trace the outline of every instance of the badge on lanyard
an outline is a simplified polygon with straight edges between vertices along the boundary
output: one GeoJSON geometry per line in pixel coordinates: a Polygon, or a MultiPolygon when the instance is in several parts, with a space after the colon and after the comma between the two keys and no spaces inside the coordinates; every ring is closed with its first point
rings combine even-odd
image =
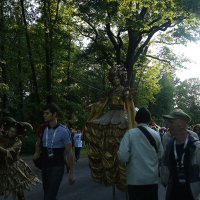
{"type": "Polygon", "coordinates": [[[180,163],[179,164],[178,157],[176,149],[176,140],[174,140],[174,154],[177,165],[177,171],[178,179],[179,183],[185,183],[186,181],[185,173],[184,169],[184,165],[185,149],[186,148],[188,141],[188,135],[187,137],[184,144],[183,150],[183,154],[182,154],[180,159],[180,163]]]}
{"type": "Polygon", "coordinates": [[[48,126],[47,128],[46,131],[47,129],[46,134],[46,139],[45,137],[46,141],[47,152],[48,158],[52,159],[54,157],[53,146],[55,138],[57,131],[57,129],[54,130],[53,136],[51,141],[49,145],[48,141],[49,131],[48,126]]]}

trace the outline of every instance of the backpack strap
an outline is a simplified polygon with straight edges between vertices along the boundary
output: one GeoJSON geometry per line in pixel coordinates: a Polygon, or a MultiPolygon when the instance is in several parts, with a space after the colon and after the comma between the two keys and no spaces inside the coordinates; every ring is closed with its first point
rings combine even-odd
{"type": "Polygon", "coordinates": [[[155,149],[158,154],[158,150],[155,139],[153,137],[146,128],[142,127],[143,126],[138,126],[138,127],[146,137],[151,145],[155,148],[155,149]]]}

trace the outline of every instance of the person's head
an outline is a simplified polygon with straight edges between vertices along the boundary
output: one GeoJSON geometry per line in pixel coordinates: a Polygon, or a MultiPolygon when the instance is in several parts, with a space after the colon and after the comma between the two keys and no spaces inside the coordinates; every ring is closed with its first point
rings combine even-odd
{"type": "Polygon", "coordinates": [[[120,79],[118,75],[115,75],[115,77],[114,75],[111,81],[111,82],[114,86],[118,86],[122,84],[121,83],[120,79]]]}
{"type": "Polygon", "coordinates": [[[10,117],[5,117],[0,120],[0,126],[1,128],[0,133],[1,131],[0,135],[5,136],[11,137],[15,137],[19,136],[26,135],[32,131],[33,129],[32,125],[30,123],[26,122],[20,122],[15,120],[14,118],[10,117]]]}
{"type": "Polygon", "coordinates": [[[10,121],[7,125],[6,127],[5,125],[5,136],[11,138],[16,138],[20,133],[24,133],[20,131],[22,128],[22,124],[21,126],[20,122],[14,121],[11,122],[10,121]]]}
{"type": "Polygon", "coordinates": [[[200,124],[196,124],[193,128],[193,131],[198,134],[199,139],[200,137],[200,124]]]}
{"type": "Polygon", "coordinates": [[[135,120],[138,124],[142,123],[146,123],[147,124],[151,122],[151,115],[150,111],[146,108],[143,107],[141,108],[137,111],[135,118],[135,120]]]}
{"type": "Polygon", "coordinates": [[[112,84],[116,86],[121,85],[126,86],[127,78],[127,70],[121,65],[114,65],[110,70],[108,74],[108,79],[112,84]]]}
{"type": "Polygon", "coordinates": [[[9,138],[13,138],[17,137],[18,130],[16,126],[11,126],[7,129],[9,130],[6,130],[7,135],[9,138]]]}
{"type": "Polygon", "coordinates": [[[44,120],[45,122],[49,122],[57,120],[58,116],[58,115],[60,111],[59,107],[54,103],[49,103],[51,104],[47,104],[43,109],[43,114],[44,120]]]}
{"type": "Polygon", "coordinates": [[[191,118],[189,118],[191,117],[182,110],[180,109],[175,109],[175,110],[171,112],[171,113],[167,115],[163,115],[163,118],[166,120],[167,124],[167,128],[169,128],[169,131],[172,136],[173,136],[177,135],[175,134],[186,133],[188,125],[188,122],[189,124],[191,118]]]}

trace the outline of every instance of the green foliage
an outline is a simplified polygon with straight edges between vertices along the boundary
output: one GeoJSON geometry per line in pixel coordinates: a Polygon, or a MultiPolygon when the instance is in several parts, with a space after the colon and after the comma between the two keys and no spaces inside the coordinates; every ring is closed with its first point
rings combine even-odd
{"type": "Polygon", "coordinates": [[[175,106],[182,109],[191,116],[192,120],[191,124],[195,124],[200,122],[200,84],[200,80],[196,78],[192,78],[181,82],[181,81],[177,84],[175,92],[175,99],[174,97],[175,102],[175,106]]]}
{"type": "Polygon", "coordinates": [[[138,86],[134,89],[136,89],[136,96],[134,100],[136,106],[139,107],[144,106],[148,106],[149,103],[155,101],[155,97],[154,99],[155,94],[159,93],[160,89],[159,80],[159,76],[160,72],[159,67],[158,65],[151,66],[143,64],[142,68],[141,66],[139,67],[135,85],[138,86]]]}
{"type": "MultiPolygon", "coordinates": [[[[133,98],[137,107],[150,105],[155,118],[159,119],[159,114],[171,109],[174,79],[165,74],[173,76],[173,72],[185,61],[174,56],[168,46],[163,47],[163,43],[185,43],[189,40],[194,40],[198,38],[199,21],[197,17],[199,9],[199,1],[180,0],[176,1],[170,0],[146,0],[142,1],[134,0],[70,0],[56,1],[52,0],[38,1],[24,1],[25,15],[27,26],[22,21],[22,9],[19,1],[8,0],[1,2],[0,25],[0,99],[1,107],[17,120],[30,122],[34,126],[42,121],[41,109],[43,105],[47,103],[47,97],[52,95],[52,100],[60,106],[63,112],[60,121],[73,127],[83,127],[88,115],[87,109],[88,105],[98,100],[110,87],[107,77],[108,70],[116,63],[125,65],[128,71],[129,79],[133,68],[135,75],[133,85],[137,95],[133,98]],[[160,43],[161,48],[157,54],[151,47],[155,42],[160,43]],[[35,77],[38,87],[39,103],[36,99],[36,90],[33,81],[35,77]],[[48,86],[48,77],[51,84],[50,90],[48,86]],[[30,43],[26,42],[29,35],[30,43]],[[161,107],[164,101],[165,109],[161,107]]],[[[176,104],[182,107],[187,107],[190,114],[196,113],[199,105],[194,96],[190,98],[185,90],[178,85],[176,96],[176,104]],[[182,104],[187,102],[182,96],[191,100],[187,105],[182,104]]],[[[23,139],[23,152],[31,152],[35,139],[34,133],[23,139]]]]}
{"type": "Polygon", "coordinates": [[[22,145],[21,154],[32,155],[34,153],[35,149],[35,147],[36,137],[34,133],[32,133],[24,137],[19,138],[22,140],[22,145]]]}
{"type": "Polygon", "coordinates": [[[166,114],[171,112],[174,107],[174,98],[173,100],[174,95],[175,85],[173,79],[169,73],[167,75],[167,73],[163,75],[159,81],[159,82],[161,89],[159,93],[155,95],[155,102],[150,103],[149,108],[152,114],[153,120],[161,126],[162,126],[163,121],[162,119],[162,115],[166,114]]]}
{"type": "Polygon", "coordinates": [[[88,153],[86,146],[83,146],[81,149],[81,153],[80,151],[81,155],[87,155],[88,153]]]}
{"type": "Polygon", "coordinates": [[[0,93],[1,95],[8,92],[9,90],[8,84],[7,86],[5,83],[0,83],[0,93]]]}
{"type": "MultiPolygon", "coordinates": [[[[150,42],[155,35],[162,34],[168,31],[167,35],[168,39],[174,37],[174,41],[178,42],[181,41],[192,40],[196,34],[195,29],[198,29],[199,22],[195,21],[194,11],[188,6],[186,1],[174,1],[170,0],[158,1],[150,1],[124,0],[122,1],[102,0],[96,1],[76,1],[77,13],[79,17],[79,21],[77,24],[79,34],[91,39],[91,43],[87,46],[88,50],[97,56],[97,59],[102,60],[110,65],[114,63],[124,63],[128,71],[128,77],[131,88],[132,87],[131,83],[135,83],[135,79],[131,80],[132,68],[137,74],[137,67],[140,60],[146,53],[151,44],[150,42]]],[[[195,4],[196,0],[191,3],[195,4]]]]}

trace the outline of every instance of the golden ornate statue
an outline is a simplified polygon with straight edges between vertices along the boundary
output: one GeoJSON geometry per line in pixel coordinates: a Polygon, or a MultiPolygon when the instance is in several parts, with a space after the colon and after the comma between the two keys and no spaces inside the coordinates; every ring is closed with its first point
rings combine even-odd
{"type": "Polygon", "coordinates": [[[14,119],[10,117],[6,117],[1,119],[0,120],[0,196],[3,196],[3,199],[6,199],[9,195],[13,195],[13,199],[23,200],[25,200],[24,190],[30,190],[32,186],[41,182],[33,173],[30,167],[20,158],[20,154],[22,145],[22,141],[19,138],[19,136],[23,136],[33,129],[30,123],[24,122],[18,122],[14,119]]]}
{"type": "Polygon", "coordinates": [[[118,162],[117,153],[120,141],[124,134],[127,129],[135,126],[134,121],[134,107],[132,99],[129,90],[126,86],[127,78],[127,72],[125,68],[120,65],[116,65],[109,71],[108,78],[111,83],[113,87],[108,96],[101,99],[97,103],[92,104],[90,116],[86,124],[85,129],[85,140],[87,144],[88,151],[89,163],[91,169],[91,173],[92,177],[95,182],[103,183],[107,185],[116,185],[118,189],[123,190],[126,188],[125,167],[118,162]]]}

